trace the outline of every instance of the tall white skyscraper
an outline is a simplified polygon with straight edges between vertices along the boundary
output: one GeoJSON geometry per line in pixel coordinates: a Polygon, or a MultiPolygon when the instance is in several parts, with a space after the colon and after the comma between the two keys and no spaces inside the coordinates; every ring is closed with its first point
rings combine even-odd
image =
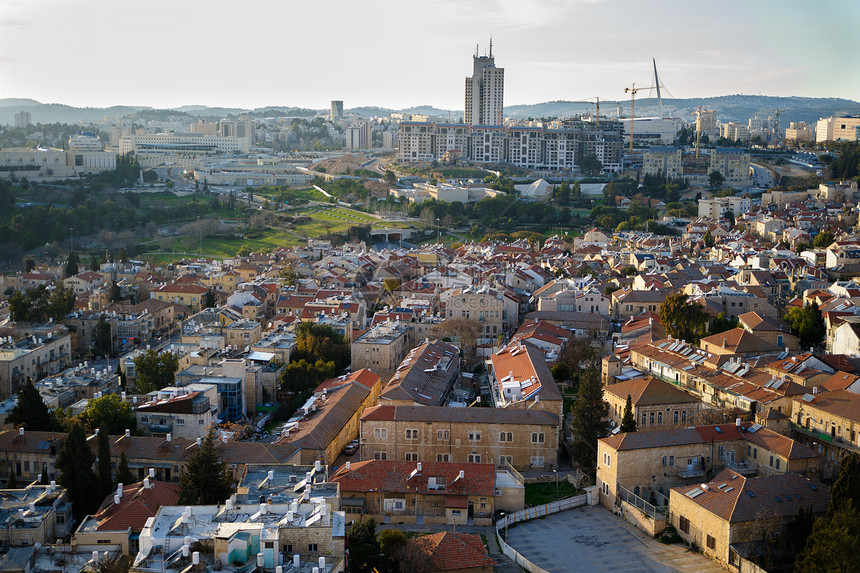
{"type": "Polygon", "coordinates": [[[465,123],[472,125],[503,125],[504,68],[497,68],[494,62],[491,39],[489,47],[489,55],[480,56],[477,47],[473,60],[473,76],[465,78],[465,123]]]}

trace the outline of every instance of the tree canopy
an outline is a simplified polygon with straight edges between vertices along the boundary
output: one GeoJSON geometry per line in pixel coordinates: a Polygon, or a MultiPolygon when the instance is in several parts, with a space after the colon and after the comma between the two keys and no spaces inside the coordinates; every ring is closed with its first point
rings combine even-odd
{"type": "Polygon", "coordinates": [[[380,546],[376,536],[376,525],[374,519],[355,523],[349,528],[347,535],[349,550],[349,573],[371,573],[376,570],[380,560],[380,546]]]}
{"type": "Polygon", "coordinates": [[[180,476],[181,491],[180,492],[179,505],[208,505],[222,503],[232,494],[233,477],[226,463],[220,461],[220,453],[215,447],[212,433],[210,432],[193,454],[180,476]]]}
{"type": "Polygon", "coordinates": [[[136,421],[133,408],[128,402],[123,402],[117,394],[109,394],[90,400],[86,408],[80,415],[80,422],[90,429],[100,428],[100,432],[105,432],[115,435],[122,435],[127,428],[133,432],[136,428],[136,421]]]}
{"type": "Polygon", "coordinates": [[[93,468],[96,458],[90,447],[87,443],[85,430],[79,422],[73,422],[69,432],[57,456],[55,466],[60,472],[59,481],[62,486],[66,488],[73,505],[73,512],[78,521],[95,510],[101,501],[98,488],[92,486],[98,483],[93,468]]]}
{"type": "Polygon", "coordinates": [[[44,284],[28,289],[24,292],[15,292],[9,298],[10,312],[12,320],[18,322],[26,322],[43,323],[51,319],[58,323],[62,321],[69,312],[74,308],[75,294],[71,289],[65,289],[61,280],[52,291],[44,284]]]}
{"type": "Polygon", "coordinates": [[[52,431],[56,429],[57,423],[55,418],[50,411],[29,377],[26,383],[18,392],[18,403],[11,409],[6,418],[6,423],[16,426],[22,426],[31,431],[52,431]]]}
{"type": "Polygon", "coordinates": [[[793,332],[798,335],[800,344],[803,349],[820,345],[824,340],[826,333],[826,325],[823,317],[816,302],[813,302],[803,308],[793,308],[786,313],[784,317],[785,321],[789,324],[793,332]]]}
{"type": "Polygon", "coordinates": [[[178,369],[178,359],[173,353],[167,352],[160,353],[152,348],[134,359],[136,379],[135,385],[138,392],[143,394],[160,389],[173,384],[175,380],[175,374],[178,369]]]}
{"type": "Polygon", "coordinates": [[[620,432],[624,433],[637,431],[637,426],[633,410],[631,396],[629,393],[626,400],[625,408],[620,428],[620,432]]]}
{"type": "Polygon", "coordinates": [[[608,406],[603,399],[603,386],[601,381],[599,363],[595,360],[583,374],[580,381],[578,397],[571,407],[574,431],[573,458],[582,469],[591,476],[595,476],[597,461],[597,440],[607,435],[609,428],[607,419],[608,413],[608,406]]]}
{"type": "Polygon", "coordinates": [[[688,296],[682,292],[676,292],[669,295],[660,307],[659,312],[661,323],[667,334],[694,344],[705,335],[708,319],[708,315],[699,303],[688,301],[688,296]]]}

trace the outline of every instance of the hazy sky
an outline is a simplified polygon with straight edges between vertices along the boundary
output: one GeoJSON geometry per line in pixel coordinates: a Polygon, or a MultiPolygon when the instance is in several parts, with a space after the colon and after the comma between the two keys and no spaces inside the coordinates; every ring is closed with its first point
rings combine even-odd
{"type": "Polygon", "coordinates": [[[349,0],[297,1],[137,0],[0,0],[0,88],[5,97],[24,97],[79,106],[140,105],[167,107],[195,104],[241,107],[284,105],[325,108],[332,99],[343,99],[346,108],[371,104],[395,108],[427,104],[447,109],[463,109],[463,78],[471,72],[471,56],[479,42],[483,53],[492,33],[497,66],[506,68],[505,105],[598,97],[604,100],[626,99],[625,86],[651,86],[651,56],[656,58],[662,81],[675,98],[736,94],[860,98],[860,0],[724,0],[706,3],[687,0],[349,0]]]}

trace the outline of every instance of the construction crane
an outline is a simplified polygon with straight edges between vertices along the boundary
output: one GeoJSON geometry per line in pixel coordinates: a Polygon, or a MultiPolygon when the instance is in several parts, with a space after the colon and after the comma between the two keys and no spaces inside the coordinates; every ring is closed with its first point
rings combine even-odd
{"type": "Polygon", "coordinates": [[[774,145],[778,147],[780,140],[780,135],[779,131],[780,117],[783,111],[783,110],[777,107],[774,112],[775,119],[774,126],[774,145]]]}
{"type": "Polygon", "coordinates": [[[631,111],[630,134],[630,151],[632,154],[633,148],[634,123],[635,121],[635,94],[643,88],[636,88],[634,82],[631,87],[624,89],[625,93],[631,93],[631,111]]]}

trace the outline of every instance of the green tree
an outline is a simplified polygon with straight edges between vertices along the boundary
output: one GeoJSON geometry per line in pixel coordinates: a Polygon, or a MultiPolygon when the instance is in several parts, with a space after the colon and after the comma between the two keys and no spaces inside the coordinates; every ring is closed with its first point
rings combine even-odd
{"type": "Polygon", "coordinates": [[[16,427],[22,426],[31,431],[51,431],[57,428],[56,421],[30,378],[27,378],[25,385],[18,391],[18,403],[7,413],[6,423],[16,427]]]}
{"type": "Polygon", "coordinates": [[[633,411],[631,396],[632,395],[628,394],[626,402],[623,416],[620,428],[620,432],[624,433],[637,431],[637,426],[633,411]]]}
{"type": "Polygon", "coordinates": [[[816,302],[813,302],[803,308],[793,308],[786,313],[784,319],[791,327],[793,332],[799,336],[801,348],[807,348],[817,346],[822,343],[826,334],[826,325],[823,317],[816,302]]]}
{"type": "Polygon", "coordinates": [[[574,441],[572,451],[573,458],[582,469],[591,476],[595,476],[597,461],[597,439],[607,436],[609,425],[606,419],[608,415],[608,405],[604,401],[599,362],[595,360],[583,373],[580,380],[578,397],[571,407],[574,432],[574,441]]]}
{"type": "Polygon", "coordinates": [[[384,562],[381,567],[391,573],[398,573],[400,570],[400,561],[408,541],[405,533],[398,529],[388,529],[382,531],[378,536],[380,552],[380,557],[384,562]]]}
{"type": "Polygon", "coordinates": [[[815,238],[812,245],[816,248],[827,248],[834,242],[835,238],[833,233],[828,230],[824,230],[819,233],[815,238]]]}
{"type": "Polygon", "coordinates": [[[116,280],[113,280],[111,284],[109,294],[109,298],[111,302],[119,302],[121,298],[121,289],[116,280]]]}
{"type": "Polygon", "coordinates": [[[104,428],[99,428],[97,455],[98,483],[101,497],[103,498],[111,493],[113,485],[109,437],[108,431],[104,428]]]}
{"type": "Polygon", "coordinates": [[[831,517],[822,517],[817,520],[802,552],[797,556],[794,571],[798,573],[841,572],[853,572],[860,571],[860,551],[856,551],[860,544],[860,513],[849,498],[843,500],[831,517]]]}
{"type": "Polygon", "coordinates": [[[127,485],[138,481],[136,477],[130,470],[128,464],[128,460],[125,451],[122,451],[120,457],[116,474],[116,483],[127,485]]]}
{"type": "Polygon", "coordinates": [[[160,353],[152,348],[134,359],[136,375],[136,381],[135,385],[138,392],[143,394],[172,385],[175,380],[175,373],[178,369],[178,360],[176,356],[169,352],[160,353]]]}
{"type": "Polygon", "coordinates": [[[860,457],[856,454],[851,454],[842,459],[836,479],[830,491],[830,498],[827,513],[827,517],[832,517],[844,501],[849,501],[853,504],[855,508],[860,508],[860,457]]]}
{"type": "Polygon", "coordinates": [[[236,256],[242,258],[249,256],[252,252],[251,247],[247,244],[242,244],[240,248],[238,249],[237,254],[236,256]]]}
{"type": "Polygon", "coordinates": [[[215,307],[217,302],[216,297],[214,293],[211,288],[206,291],[203,297],[202,304],[204,309],[207,308],[211,308],[215,307]]]}
{"type": "Polygon", "coordinates": [[[102,314],[94,330],[94,336],[93,343],[96,354],[103,355],[108,355],[112,354],[113,348],[113,338],[110,323],[107,322],[105,314],[102,314]]]}
{"type": "Polygon", "coordinates": [[[715,246],[715,241],[712,234],[710,230],[707,230],[703,238],[705,246],[708,248],[711,248],[715,246]]]}
{"type": "Polygon", "coordinates": [[[571,188],[567,181],[563,181],[558,187],[555,191],[556,195],[556,199],[558,204],[564,206],[569,206],[571,202],[571,188]]]}
{"type": "Polygon", "coordinates": [[[89,267],[88,265],[89,270],[95,272],[99,270],[101,263],[99,258],[96,254],[90,257],[89,267]]]}
{"type": "Polygon", "coordinates": [[[559,362],[554,365],[552,369],[552,373],[553,377],[556,382],[564,382],[570,380],[572,373],[570,368],[567,364],[562,362],[559,362]]]}
{"type": "Polygon", "coordinates": [[[713,189],[720,189],[724,182],[724,178],[722,174],[717,171],[712,171],[708,176],[710,188],[713,189]]]}
{"type": "Polygon", "coordinates": [[[35,260],[29,258],[25,260],[25,272],[31,272],[35,267],[35,260]]]}
{"type": "Polygon", "coordinates": [[[92,485],[98,483],[93,468],[95,461],[95,455],[87,443],[85,431],[82,425],[77,422],[73,422],[69,432],[57,456],[55,466],[60,472],[59,483],[66,488],[73,505],[73,512],[79,523],[83,517],[93,512],[100,502],[98,489],[92,485]]]}
{"type": "Polygon", "coordinates": [[[602,170],[603,166],[596,154],[592,153],[584,156],[579,163],[580,170],[587,175],[598,175],[602,170]]]}
{"type": "Polygon", "coordinates": [[[710,330],[711,335],[733,329],[737,327],[737,319],[731,319],[727,318],[724,312],[720,312],[713,320],[710,330]]]}
{"type": "Polygon", "coordinates": [[[390,170],[386,170],[385,173],[385,181],[391,185],[395,185],[397,182],[397,178],[394,172],[390,170]]]}
{"type": "Polygon", "coordinates": [[[226,463],[220,461],[220,453],[215,447],[211,431],[190,458],[185,469],[180,476],[181,491],[180,492],[179,505],[210,505],[224,502],[231,494],[233,478],[226,463]]]}
{"type": "Polygon", "coordinates": [[[110,394],[90,400],[86,408],[80,415],[80,422],[90,429],[100,428],[100,434],[103,432],[116,435],[124,434],[126,429],[134,432],[136,428],[136,420],[132,406],[127,402],[123,401],[117,394],[110,394]]]}
{"type": "Polygon", "coordinates": [[[65,268],[65,276],[66,278],[74,276],[78,274],[79,270],[79,258],[77,254],[73,250],[68,256],[65,268]]]}
{"type": "Polygon", "coordinates": [[[690,343],[696,343],[706,332],[708,317],[702,306],[695,302],[688,301],[688,296],[682,292],[676,292],[669,295],[660,307],[659,312],[661,322],[667,334],[690,343]]]}
{"type": "Polygon", "coordinates": [[[371,573],[377,568],[379,561],[380,546],[376,536],[376,523],[371,519],[366,521],[355,523],[349,528],[347,535],[349,550],[349,573],[371,573]]]}
{"type": "Polygon", "coordinates": [[[13,469],[10,469],[9,474],[7,480],[6,489],[18,489],[17,478],[15,473],[13,469]]]}

